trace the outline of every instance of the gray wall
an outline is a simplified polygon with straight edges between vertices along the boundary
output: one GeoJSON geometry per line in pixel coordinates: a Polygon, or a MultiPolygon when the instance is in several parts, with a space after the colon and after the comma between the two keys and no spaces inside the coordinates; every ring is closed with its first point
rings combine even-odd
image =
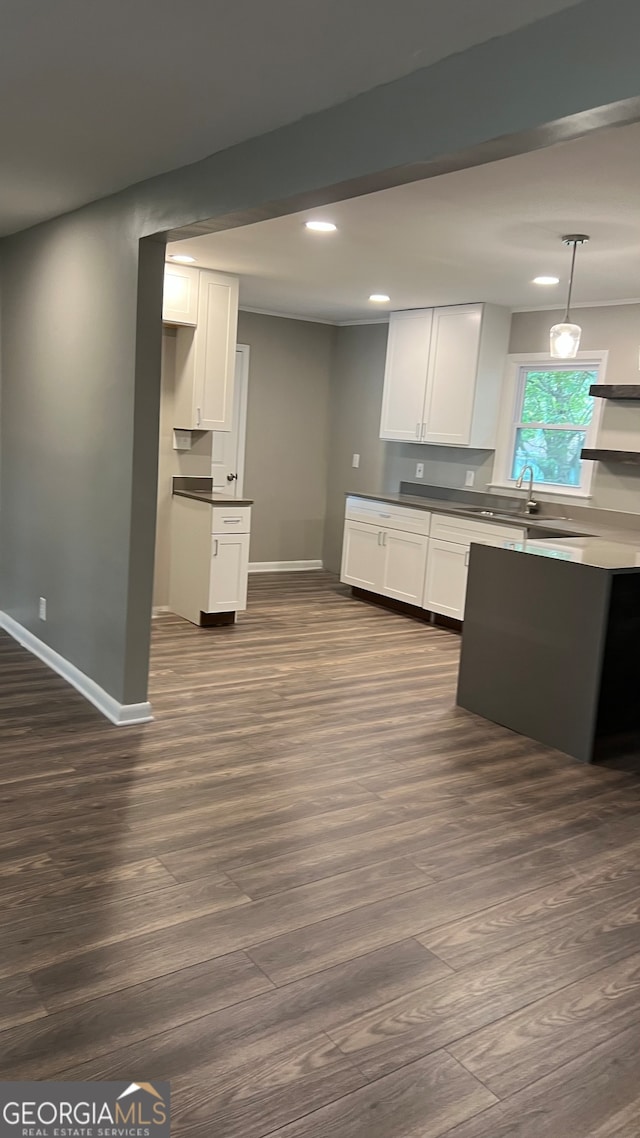
{"type": "MultiPolygon", "coordinates": [[[[581,350],[609,350],[606,377],[608,383],[639,383],[640,319],[640,303],[614,306],[592,307],[572,310],[573,317],[582,328],[581,350]]],[[[631,467],[598,463],[595,470],[590,503],[593,507],[640,513],[640,472],[631,467]]],[[[598,440],[598,444],[608,449],[627,449],[640,451],[640,407],[605,401],[598,440]]],[[[550,326],[560,318],[557,310],[540,312],[515,313],[512,320],[510,343],[510,353],[548,352],[550,326]]]]}
{"type": "MultiPolygon", "coordinates": [[[[123,703],[145,700],[155,540],[162,280],[161,246],[144,250],[141,270],[139,239],[212,217],[244,222],[353,195],[406,179],[521,151],[579,133],[606,120],[591,109],[640,96],[637,44],[640,34],[640,7],[635,0],[588,0],[572,9],[454,56],[321,113],[177,171],[143,182],[117,195],[2,242],[2,465],[0,518],[1,608],[30,628],[123,703]],[[38,595],[49,599],[50,618],[45,626],[36,620],[38,595]]],[[[616,121],[638,116],[636,103],[612,112],[616,121]]]]}
{"type": "Polygon", "coordinates": [[[375,492],[383,487],[385,444],[378,439],[387,334],[387,324],[338,327],[331,379],[330,442],[328,469],[327,504],[323,560],[326,568],[338,572],[340,565],[344,511],[344,494],[349,491],[375,492]],[[360,453],[360,466],[356,470],[352,466],[353,453],[360,453]]]}
{"type": "Polygon", "coordinates": [[[321,559],[326,505],[330,377],[335,328],[322,324],[240,312],[238,326],[238,342],[250,346],[244,493],[253,500],[250,560],[256,562],[321,559]]]}

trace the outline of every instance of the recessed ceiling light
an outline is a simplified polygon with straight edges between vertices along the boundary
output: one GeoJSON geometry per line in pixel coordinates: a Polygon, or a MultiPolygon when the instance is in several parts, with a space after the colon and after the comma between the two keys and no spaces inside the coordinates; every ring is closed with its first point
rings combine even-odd
{"type": "Polygon", "coordinates": [[[369,296],[369,301],[376,303],[386,303],[390,301],[390,297],[388,295],[380,293],[374,293],[369,296]]]}
{"type": "Polygon", "coordinates": [[[533,283],[540,285],[555,285],[559,283],[559,278],[555,276],[549,275],[540,275],[533,279],[533,283]]]}
{"type": "Polygon", "coordinates": [[[175,262],[187,264],[196,263],[196,258],[189,255],[183,254],[169,254],[169,259],[175,262]]]}
{"type": "Polygon", "coordinates": [[[326,233],[336,231],[337,227],[334,223],[328,221],[318,220],[310,220],[305,223],[306,228],[315,232],[321,232],[326,233]]]}

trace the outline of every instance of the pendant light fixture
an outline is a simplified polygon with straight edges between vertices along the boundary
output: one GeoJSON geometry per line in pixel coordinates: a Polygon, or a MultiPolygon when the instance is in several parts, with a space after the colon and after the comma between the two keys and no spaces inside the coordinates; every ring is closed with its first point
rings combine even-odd
{"type": "Polygon", "coordinates": [[[570,308],[577,246],[586,243],[589,239],[589,235],[579,234],[569,234],[562,237],[564,244],[572,247],[571,265],[567,301],[564,322],[554,325],[550,330],[550,353],[552,357],[563,359],[575,358],[579,348],[582,328],[578,325],[570,322],[570,308]]]}

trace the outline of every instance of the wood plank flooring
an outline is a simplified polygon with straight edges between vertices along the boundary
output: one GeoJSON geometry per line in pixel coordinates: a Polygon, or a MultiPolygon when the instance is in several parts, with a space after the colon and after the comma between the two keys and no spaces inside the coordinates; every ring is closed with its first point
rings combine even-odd
{"type": "Polygon", "coordinates": [[[56,676],[0,633],[0,1079],[171,1079],[175,1136],[187,1138],[639,1138],[640,1115],[640,762],[587,767],[454,707],[459,635],[355,600],[327,573],[253,576],[248,610],[235,626],[202,631],[170,615],[154,621],[151,697],[157,719],[149,726],[114,729],[56,676]]]}

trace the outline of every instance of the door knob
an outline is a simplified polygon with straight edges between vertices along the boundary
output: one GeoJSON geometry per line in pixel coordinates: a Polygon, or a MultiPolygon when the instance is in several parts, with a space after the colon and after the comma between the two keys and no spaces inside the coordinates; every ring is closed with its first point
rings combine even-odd
{"type": "Polygon", "coordinates": [[[236,473],[230,473],[226,475],[228,483],[229,482],[233,482],[233,481],[238,479],[238,474],[236,473]]]}

